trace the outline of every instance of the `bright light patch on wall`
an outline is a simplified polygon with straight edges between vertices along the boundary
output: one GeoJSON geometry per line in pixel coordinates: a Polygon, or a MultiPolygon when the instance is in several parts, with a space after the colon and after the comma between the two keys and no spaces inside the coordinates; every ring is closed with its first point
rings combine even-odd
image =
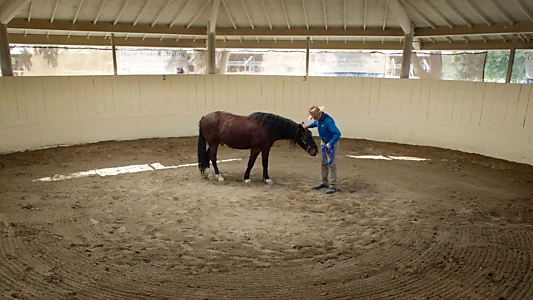
{"type": "MultiPolygon", "coordinates": [[[[150,171],[166,169],[173,169],[177,168],[186,167],[197,166],[197,163],[185,164],[174,166],[165,166],[159,163],[154,163],[150,164],[136,165],[125,166],[113,168],[105,168],[73,173],[67,175],[63,175],[57,174],[52,177],[47,177],[31,180],[34,181],[57,181],[98,175],[99,176],[113,176],[126,173],[134,173],[150,171]]],[[[239,161],[242,159],[238,158],[234,159],[219,160],[216,162],[221,163],[235,161],[239,161]]]]}
{"type": "Polygon", "coordinates": [[[428,159],[415,157],[399,156],[393,156],[373,155],[364,155],[358,156],[350,155],[346,155],[346,156],[351,158],[366,159],[385,160],[399,160],[418,161],[425,161],[430,159],[428,159]]]}

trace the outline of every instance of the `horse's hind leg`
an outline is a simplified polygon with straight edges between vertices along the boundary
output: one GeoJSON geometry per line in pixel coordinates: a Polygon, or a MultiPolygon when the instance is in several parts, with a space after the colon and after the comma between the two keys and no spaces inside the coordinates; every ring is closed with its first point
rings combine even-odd
{"type": "Polygon", "coordinates": [[[205,160],[204,158],[203,164],[205,169],[203,175],[207,178],[209,178],[210,168],[210,148],[208,147],[206,151],[205,160]]]}
{"type": "Polygon", "coordinates": [[[252,149],[250,153],[250,155],[247,168],[244,175],[244,182],[246,183],[250,183],[250,173],[260,152],[258,149],[252,149]]]}
{"type": "Polygon", "coordinates": [[[219,182],[223,182],[225,180],[224,179],[220,173],[217,164],[217,158],[218,142],[217,144],[211,145],[210,145],[209,149],[209,153],[211,161],[212,162],[216,177],[219,182]]]}

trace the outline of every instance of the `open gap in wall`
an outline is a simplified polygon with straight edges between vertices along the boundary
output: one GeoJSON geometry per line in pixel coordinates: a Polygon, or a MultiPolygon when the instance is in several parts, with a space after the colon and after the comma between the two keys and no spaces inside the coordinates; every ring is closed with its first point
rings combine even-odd
{"type": "MultiPolygon", "coordinates": [[[[304,49],[258,49],[221,48],[216,51],[215,59],[216,74],[238,75],[263,75],[304,76],[308,67],[308,76],[359,77],[399,78],[401,68],[402,52],[397,50],[310,50],[308,66],[304,49]]],[[[10,45],[14,76],[62,76],[85,75],[113,75],[113,60],[111,47],[90,46],[18,45],[10,45]]],[[[489,82],[505,82],[509,55],[508,51],[414,51],[411,58],[410,79],[426,79],[489,82]]],[[[172,48],[116,47],[117,75],[178,74],[207,74],[208,52],[203,48],[172,48]]],[[[511,83],[533,83],[533,51],[516,51],[511,79],[511,83]]]]}

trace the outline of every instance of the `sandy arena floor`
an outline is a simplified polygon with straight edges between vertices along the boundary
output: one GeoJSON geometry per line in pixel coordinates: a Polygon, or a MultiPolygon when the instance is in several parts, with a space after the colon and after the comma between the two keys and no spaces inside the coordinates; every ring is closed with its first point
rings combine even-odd
{"type": "Polygon", "coordinates": [[[339,163],[340,191],[332,196],[310,189],[319,179],[319,157],[311,157],[299,148],[291,148],[287,142],[277,142],[271,154],[270,174],[274,185],[262,184],[260,159],[255,165],[250,186],[241,181],[249,153],[221,147],[219,159],[243,159],[219,164],[226,181],[219,183],[202,178],[195,165],[111,176],[91,176],[53,181],[31,181],[45,177],[104,168],[158,163],[167,166],[196,163],[196,138],[171,138],[119,142],[109,142],[0,155],[0,298],[13,299],[315,299],[533,299],[533,167],[449,150],[356,140],[341,140],[339,163]],[[430,159],[425,161],[357,159],[345,155],[380,155],[416,157],[430,159]]]}

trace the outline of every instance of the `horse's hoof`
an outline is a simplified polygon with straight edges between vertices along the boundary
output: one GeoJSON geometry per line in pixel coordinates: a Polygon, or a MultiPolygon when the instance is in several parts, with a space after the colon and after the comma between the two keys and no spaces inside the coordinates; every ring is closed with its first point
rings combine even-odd
{"type": "Polygon", "coordinates": [[[206,168],[203,173],[203,175],[207,178],[209,178],[210,170],[209,168],[206,168]]]}
{"type": "Polygon", "coordinates": [[[265,182],[267,184],[273,184],[273,181],[270,179],[266,179],[265,182]]]}
{"type": "Polygon", "coordinates": [[[222,175],[217,175],[216,177],[218,181],[219,182],[223,182],[224,181],[224,177],[223,179],[222,175]]]}
{"type": "Polygon", "coordinates": [[[251,183],[251,180],[250,179],[246,179],[243,181],[247,184],[251,183]]]}

